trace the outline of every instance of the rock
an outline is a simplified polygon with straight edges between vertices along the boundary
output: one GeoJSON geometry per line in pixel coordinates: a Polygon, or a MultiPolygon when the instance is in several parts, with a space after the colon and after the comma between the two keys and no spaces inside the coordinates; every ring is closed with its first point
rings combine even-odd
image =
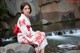
{"type": "Polygon", "coordinates": [[[4,53],[6,50],[6,48],[4,47],[0,47],[0,53],[4,53]]]}
{"type": "Polygon", "coordinates": [[[15,43],[11,43],[13,44],[9,44],[2,48],[4,49],[0,51],[0,53],[35,53],[34,49],[31,45],[27,44],[23,44],[15,43]]]}
{"type": "Polygon", "coordinates": [[[67,52],[65,53],[80,53],[80,50],[72,50],[67,52]]]}
{"type": "Polygon", "coordinates": [[[77,45],[77,49],[80,50],[80,41],[77,45]]]}
{"type": "Polygon", "coordinates": [[[42,24],[47,24],[49,22],[45,19],[42,19],[42,24]]]}

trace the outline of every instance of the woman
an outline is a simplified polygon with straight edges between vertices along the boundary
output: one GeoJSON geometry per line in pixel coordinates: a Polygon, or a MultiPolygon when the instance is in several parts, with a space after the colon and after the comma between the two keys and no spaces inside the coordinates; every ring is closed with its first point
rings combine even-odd
{"type": "Polygon", "coordinates": [[[31,25],[29,18],[30,17],[28,17],[32,10],[31,9],[31,5],[30,7],[29,3],[25,2],[23,2],[20,7],[22,15],[21,13],[21,15],[18,20],[17,25],[19,29],[19,32],[17,34],[18,42],[23,44],[24,42],[24,44],[29,43],[27,44],[32,44],[36,45],[35,49],[36,53],[44,53],[45,46],[48,44],[45,36],[45,33],[40,31],[36,31],[36,32],[32,30],[31,25]]]}

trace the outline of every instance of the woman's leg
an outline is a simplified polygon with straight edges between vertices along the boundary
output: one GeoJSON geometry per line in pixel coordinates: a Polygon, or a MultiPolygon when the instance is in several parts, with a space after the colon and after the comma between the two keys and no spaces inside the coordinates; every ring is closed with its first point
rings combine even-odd
{"type": "Polygon", "coordinates": [[[40,53],[40,51],[36,50],[35,49],[36,53],[40,53]]]}
{"type": "Polygon", "coordinates": [[[39,50],[41,51],[36,50],[36,53],[45,53],[45,48],[43,49],[39,50]]]}
{"type": "Polygon", "coordinates": [[[41,53],[45,53],[45,48],[44,48],[39,52],[41,53]]]}

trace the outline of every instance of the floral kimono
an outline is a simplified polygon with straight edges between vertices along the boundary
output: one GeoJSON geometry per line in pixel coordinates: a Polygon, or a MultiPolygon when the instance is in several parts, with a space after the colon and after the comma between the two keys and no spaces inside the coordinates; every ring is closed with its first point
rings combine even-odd
{"type": "Polygon", "coordinates": [[[39,50],[43,49],[47,44],[48,44],[45,36],[45,33],[40,31],[34,31],[32,30],[30,21],[28,17],[27,17],[23,14],[21,14],[20,18],[18,20],[17,25],[19,29],[19,33],[18,31],[17,36],[18,42],[24,44],[22,43],[26,44],[24,43],[33,44],[37,45],[38,46],[34,49],[39,50]]]}

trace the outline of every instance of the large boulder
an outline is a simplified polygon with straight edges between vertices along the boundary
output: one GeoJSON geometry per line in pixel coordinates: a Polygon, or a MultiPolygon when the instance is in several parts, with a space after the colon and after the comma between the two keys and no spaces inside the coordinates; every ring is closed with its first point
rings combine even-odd
{"type": "Polygon", "coordinates": [[[23,44],[15,43],[11,43],[13,44],[9,44],[4,47],[0,47],[0,53],[35,53],[34,49],[31,45],[27,44],[23,44]]]}

